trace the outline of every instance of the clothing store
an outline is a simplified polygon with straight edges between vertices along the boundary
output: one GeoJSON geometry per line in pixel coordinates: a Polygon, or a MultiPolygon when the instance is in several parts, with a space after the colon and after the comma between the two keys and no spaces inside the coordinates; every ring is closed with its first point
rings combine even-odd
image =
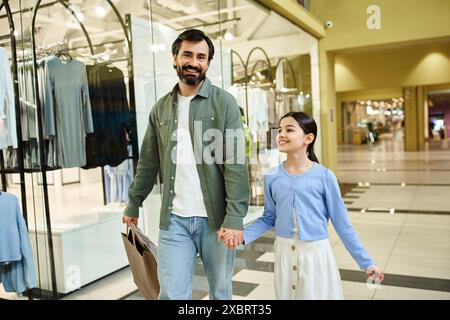
{"type": "Polygon", "coordinates": [[[402,141],[403,137],[404,117],[404,101],[403,97],[394,97],[389,99],[347,101],[342,103],[343,143],[348,144],[360,145],[363,144],[373,144],[383,139],[388,140],[402,141]]]}
{"type": "MultiPolygon", "coordinates": [[[[245,221],[249,223],[261,215],[264,201],[262,176],[265,172],[284,160],[275,143],[279,118],[289,111],[303,111],[314,117],[320,129],[320,97],[318,41],[314,36],[258,2],[250,0],[188,1],[128,1],[120,0],[54,1],[50,0],[4,1],[0,2],[0,190],[0,299],[12,292],[21,294],[30,299],[58,299],[128,266],[128,261],[119,233],[125,229],[120,218],[128,201],[128,188],[132,182],[151,109],[157,100],[172,90],[178,79],[173,67],[172,43],[182,31],[192,28],[200,29],[212,39],[216,52],[207,74],[212,83],[232,94],[239,105],[246,132],[247,156],[251,188],[250,209],[245,221]]],[[[162,180],[157,183],[141,208],[139,226],[155,244],[158,238],[162,180]]],[[[321,142],[318,138],[315,148],[319,159],[321,155],[321,142]]]]}

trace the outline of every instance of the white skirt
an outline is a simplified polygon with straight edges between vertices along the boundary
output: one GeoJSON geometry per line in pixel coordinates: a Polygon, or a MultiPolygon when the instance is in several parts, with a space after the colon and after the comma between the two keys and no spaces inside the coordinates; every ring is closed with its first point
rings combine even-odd
{"type": "Polygon", "coordinates": [[[341,280],[337,264],[330,244],[328,239],[316,241],[305,241],[280,237],[276,237],[275,244],[275,264],[274,268],[275,290],[276,298],[282,300],[338,300],[343,299],[343,294],[341,280]]]}

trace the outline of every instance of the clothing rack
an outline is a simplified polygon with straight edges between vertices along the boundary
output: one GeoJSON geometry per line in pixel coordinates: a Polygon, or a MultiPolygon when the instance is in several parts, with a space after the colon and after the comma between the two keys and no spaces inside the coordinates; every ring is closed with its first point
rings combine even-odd
{"type": "MultiPolygon", "coordinates": [[[[278,95],[293,95],[298,94],[299,90],[297,86],[297,81],[293,67],[290,61],[284,57],[279,58],[275,66],[273,66],[267,53],[262,47],[253,47],[244,61],[243,57],[237,52],[231,49],[232,66],[240,65],[233,62],[233,57],[237,57],[244,70],[244,75],[239,79],[243,79],[243,81],[234,81],[234,71],[232,74],[232,81],[233,85],[244,89],[245,99],[246,123],[250,125],[249,116],[249,107],[248,88],[258,88],[274,90],[276,102],[278,95]],[[293,78],[294,84],[294,88],[288,88],[276,89],[276,74],[279,67],[283,62],[287,64],[293,78]],[[260,82],[252,81],[251,78],[257,71],[258,65],[263,65],[263,70],[267,70],[268,82],[260,82]],[[265,58],[251,62],[252,55],[259,50],[265,58]],[[250,68],[251,63],[252,64],[251,71],[250,68]]],[[[249,165],[249,175],[250,183],[254,182],[251,168],[249,165]]],[[[250,198],[255,199],[258,204],[258,195],[253,195],[253,190],[251,187],[250,189],[252,193],[250,198]]],[[[270,137],[270,127],[268,135],[270,137]]]]}
{"type": "MultiPolygon", "coordinates": [[[[16,121],[18,145],[18,160],[19,168],[21,196],[22,212],[27,227],[28,229],[28,219],[26,195],[25,179],[23,155],[22,140],[22,133],[21,120],[19,94],[18,81],[17,56],[17,47],[14,33],[15,31],[15,26],[12,12],[8,0],[2,0],[0,7],[0,12],[4,7],[10,28],[10,37],[12,60],[12,74],[14,98],[14,103],[16,115],[16,121]]],[[[2,191],[7,192],[6,179],[6,173],[1,172],[2,191]]],[[[4,167],[3,151],[0,150],[0,172],[4,167]]],[[[28,295],[29,300],[33,299],[32,295],[28,295]]]]}

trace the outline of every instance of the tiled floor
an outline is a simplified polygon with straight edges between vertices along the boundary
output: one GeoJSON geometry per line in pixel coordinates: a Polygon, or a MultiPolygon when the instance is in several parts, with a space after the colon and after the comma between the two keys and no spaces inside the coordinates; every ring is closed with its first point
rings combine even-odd
{"type": "MultiPolygon", "coordinates": [[[[366,283],[365,273],[359,270],[357,265],[345,248],[330,224],[329,230],[331,243],[340,269],[345,299],[450,299],[450,150],[438,150],[419,152],[403,152],[401,143],[383,143],[375,146],[339,146],[339,162],[337,175],[345,203],[349,209],[349,215],[354,227],[366,248],[386,274],[384,283],[378,288],[366,283]]],[[[250,299],[274,299],[273,272],[273,232],[271,231],[249,246],[239,248],[236,254],[236,265],[233,278],[233,299],[239,300],[250,299]]],[[[129,269],[124,269],[119,272],[67,296],[66,299],[144,299],[135,288],[129,269]]],[[[208,299],[208,286],[200,260],[195,269],[193,299],[208,299]]],[[[246,221],[256,218],[259,212],[254,209],[246,221]]]]}
{"type": "MultiPolygon", "coordinates": [[[[388,142],[373,146],[341,146],[339,150],[339,169],[337,173],[345,203],[349,209],[350,218],[364,245],[385,273],[385,282],[379,287],[366,283],[366,278],[339,239],[332,226],[329,227],[331,243],[340,269],[345,299],[450,299],[450,150],[437,150],[422,152],[403,152],[401,143],[388,142]]],[[[273,232],[269,232],[248,247],[240,248],[237,253],[235,273],[233,277],[234,291],[233,299],[274,299],[273,272],[273,232]]],[[[206,282],[201,280],[203,272],[199,261],[194,282],[194,299],[208,299],[206,282]]],[[[131,299],[139,298],[139,291],[126,298],[131,299]]]]}

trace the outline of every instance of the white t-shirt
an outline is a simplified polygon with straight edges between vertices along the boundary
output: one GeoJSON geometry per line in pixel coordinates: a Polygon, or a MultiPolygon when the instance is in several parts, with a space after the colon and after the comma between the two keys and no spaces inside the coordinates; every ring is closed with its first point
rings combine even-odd
{"type": "Polygon", "coordinates": [[[184,217],[192,217],[194,216],[207,217],[207,213],[201,188],[198,172],[196,166],[189,128],[189,115],[190,103],[194,96],[185,97],[178,94],[178,119],[177,140],[177,158],[176,162],[175,191],[175,195],[172,208],[172,213],[184,217]]]}

